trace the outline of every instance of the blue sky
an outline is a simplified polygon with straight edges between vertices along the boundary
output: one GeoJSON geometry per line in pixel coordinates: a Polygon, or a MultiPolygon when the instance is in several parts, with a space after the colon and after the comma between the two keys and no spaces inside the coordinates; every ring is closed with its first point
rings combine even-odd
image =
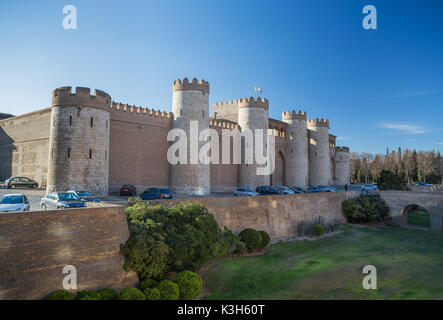
{"type": "Polygon", "coordinates": [[[52,89],[66,85],[96,88],[109,92],[115,101],[167,111],[171,111],[171,84],[177,77],[204,78],[211,84],[210,103],[254,95],[253,86],[262,86],[264,96],[270,100],[270,116],[280,120],[282,111],[296,109],[306,110],[309,117],[327,117],[331,123],[331,133],[339,137],[338,145],[349,145],[353,151],[383,153],[386,149],[407,148],[443,150],[443,0],[407,1],[386,0],[380,1],[341,0],[271,1],[192,0],[182,1],[113,1],[60,0],[56,1],[0,1],[0,112],[21,114],[49,106],[52,89]],[[362,9],[367,3],[377,7],[378,30],[362,29],[362,9]],[[64,30],[62,8],[69,4],[77,6],[78,30],[64,30]]]}

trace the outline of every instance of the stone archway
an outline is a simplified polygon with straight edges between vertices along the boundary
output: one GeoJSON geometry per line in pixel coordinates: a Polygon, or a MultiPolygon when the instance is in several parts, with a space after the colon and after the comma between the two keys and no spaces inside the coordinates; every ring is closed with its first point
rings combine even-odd
{"type": "Polygon", "coordinates": [[[415,204],[411,204],[404,207],[401,212],[401,224],[406,225],[411,225],[420,227],[431,228],[431,217],[425,207],[415,204]]]}
{"type": "Polygon", "coordinates": [[[270,184],[273,185],[285,185],[285,160],[282,151],[280,151],[276,154],[275,159],[275,168],[274,172],[271,176],[270,179],[270,184]]]}
{"type": "Polygon", "coordinates": [[[336,178],[335,174],[336,170],[335,168],[336,168],[335,158],[333,157],[331,157],[330,174],[331,180],[330,178],[330,183],[331,185],[335,185],[336,178]]]}
{"type": "Polygon", "coordinates": [[[392,222],[396,224],[405,225],[407,222],[407,213],[411,205],[423,207],[426,210],[430,217],[431,223],[431,229],[437,231],[443,231],[443,195],[439,192],[425,192],[403,191],[381,191],[380,196],[384,199],[391,210],[392,218],[392,222]]]}

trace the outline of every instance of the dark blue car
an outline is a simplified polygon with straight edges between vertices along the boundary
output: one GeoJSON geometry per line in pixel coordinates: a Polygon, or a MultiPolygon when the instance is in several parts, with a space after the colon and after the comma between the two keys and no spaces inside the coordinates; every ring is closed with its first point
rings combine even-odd
{"type": "Polygon", "coordinates": [[[154,188],[148,188],[142,193],[138,196],[143,200],[147,200],[166,199],[172,199],[172,195],[170,190],[168,189],[154,188]]]}
{"type": "Polygon", "coordinates": [[[272,186],[258,186],[255,191],[261,195],[279,195],[284,194],[281,192],[276,188],[272,186]]]}

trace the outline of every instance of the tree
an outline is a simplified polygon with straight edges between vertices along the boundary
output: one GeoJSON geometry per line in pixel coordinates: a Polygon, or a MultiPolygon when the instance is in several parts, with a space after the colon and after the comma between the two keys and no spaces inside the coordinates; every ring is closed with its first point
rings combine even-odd
{"type": "Polygon", "coordinates": [[[404,153],[403,160],[403,165],[406,177],[408,184],[410,183],[411,177],[416,169],[416,160],[413,153],[411,153],[407,148],[404,153]]]}
{"type": "Polygon", "coordinates": [[[421,174],[423,181],[424,182],[426,182],[426,178],[437,172],[437,166],[436,161],[434,157],[434,151],[422,152],[422,151],[418,154],[417,159],[418,169],[420,174],[421,174]]]}

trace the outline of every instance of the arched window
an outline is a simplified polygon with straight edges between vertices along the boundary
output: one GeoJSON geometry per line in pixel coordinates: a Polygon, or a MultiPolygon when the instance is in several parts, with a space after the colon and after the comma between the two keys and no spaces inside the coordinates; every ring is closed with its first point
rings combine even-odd
{"type": "Polygon", "coordinates": [[[291,132],[290,135],[290,140],[293,140],[294,138],[294,132],[291,132]]]}
{"type": "Polygon", "coordinates": [[[72,116],[70,116],[69,119],[69,125],[72,126],[72,116]]]}
{"type": "Polygon", "coordinates": [[[90,122],[90,126],[93,127],[93,117],[91,117],[90,122]]]}
{"type": "Polygon", "coordinates": [[[70,158],[71,154],[71,150],[69,147],[68,150],[67,157],[70,158]]]}
{"type": "Polygon", "coordinates": [[[89,149],[89,159],[92,159],[92,149],[89,149]]]}

